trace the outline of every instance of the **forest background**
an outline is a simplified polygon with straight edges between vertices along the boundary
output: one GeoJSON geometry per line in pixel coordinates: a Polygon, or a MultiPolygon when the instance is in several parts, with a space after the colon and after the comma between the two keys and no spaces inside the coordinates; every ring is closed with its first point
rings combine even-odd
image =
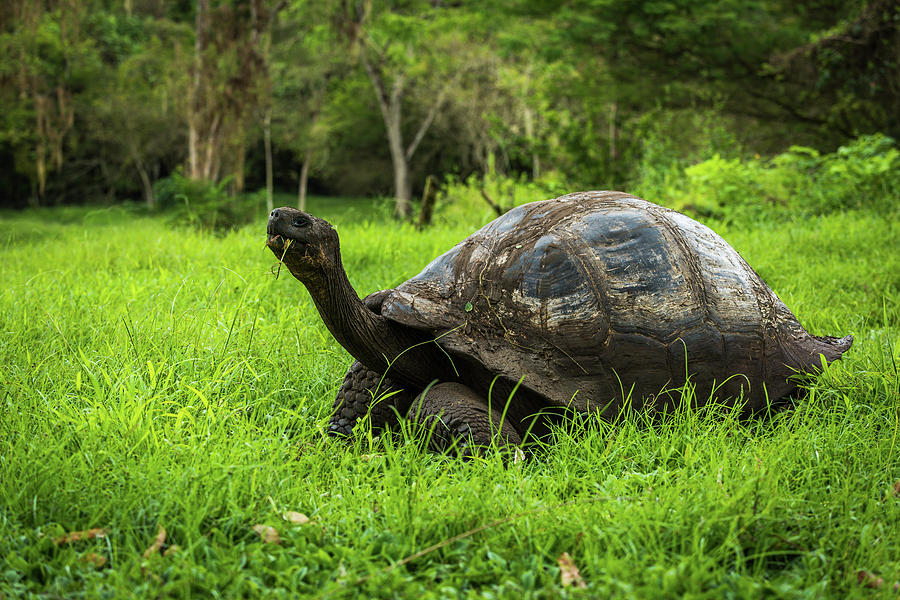
{"type": "MultiPolygon", "coordinates": [[[[429,176],[449,201],[461,185],[498,210],[518,200],[516,182],[533,184],[535,199],[576,189],[657,190],[654,198],[706,216],[729,201],[729,189],[763,186],[773,175],[779,181],[757,194],[764,204],[782,205],[795,190],[790,179],[853,175],[881,185],[900,168],[894,141],[900,133],[900,4],[895,0],[630,0],[515,1],[245,0],[13,0],[0,9],[0,207],[139,202],[152,209],[213,211],[216,224],[235,225],[271,206],[273,190],[296,192],[301,206],[307,194],[392,197],[395,215],[412,219],[429,176]],[[687,175],[708,193],[673,202],[672,178],[682,178],[685,165],[700,165],[687,175]]],[[[811,199],[834,209],[860,201],[858,188],[852,196],[811,199]]]]}

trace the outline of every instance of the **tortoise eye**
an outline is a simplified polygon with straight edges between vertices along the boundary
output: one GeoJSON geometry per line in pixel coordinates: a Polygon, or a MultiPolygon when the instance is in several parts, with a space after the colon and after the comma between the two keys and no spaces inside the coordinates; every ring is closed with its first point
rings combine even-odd
{"type": "Polygon", "coordinates": [[[307,217],[303,216],[299,216],[294,219],[292,226],[295,227],[305,227],[309,225],[311,221],[307,217]]]}

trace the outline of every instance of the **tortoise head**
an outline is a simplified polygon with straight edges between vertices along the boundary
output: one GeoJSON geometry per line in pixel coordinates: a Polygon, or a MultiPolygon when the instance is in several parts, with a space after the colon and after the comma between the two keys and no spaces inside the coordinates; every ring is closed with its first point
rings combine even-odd
{"type": "Polygon", "coordinates": [[[305,283],[315,279],[329,269],[340,264],[340,254],[338,234],[327,221],[290,207],[280,207],[270,213],[267,226],[267,246],[288,268],[295,277],[305,283]]]}

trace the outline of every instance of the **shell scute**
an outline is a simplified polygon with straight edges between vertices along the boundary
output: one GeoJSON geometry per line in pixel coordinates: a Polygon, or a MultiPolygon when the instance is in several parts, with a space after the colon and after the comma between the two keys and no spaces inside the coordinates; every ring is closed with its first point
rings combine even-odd
{"type": "Polygon", "coordinates": [[[585,274],[595,280],[595,287],[606,305],[609,322],[615,331],[640,333],[665,343],[675,339],[680,332],[705,320],[705,309],[688,275],[685,253],[670,230],[660,226],[658,217],[644,207],[629,204],[614,210],[591,212],[581,218],[572,230],[579,242],[573,242],[573,251],[582,256],[585,274]]]}

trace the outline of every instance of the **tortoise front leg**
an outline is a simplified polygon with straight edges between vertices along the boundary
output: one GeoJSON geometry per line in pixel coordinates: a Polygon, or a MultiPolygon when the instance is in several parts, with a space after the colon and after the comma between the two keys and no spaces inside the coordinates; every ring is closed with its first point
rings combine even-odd
{"type": "Polygon", "coordinates": [[[407,415],[410,420],[423,425],[429,430],[429,449],[439,452],[451,451],[467,457],[476,454],[479,448],[490,447],[495,441],[498,447],[516,448],[522,444],[522,437],[510,421],[509,415],[503,418],[503,405],[489,407],[487,401],[470,388],[458,383],[441,383],[433,386],[418,396],[412,404],[407,415]]]}
{"type": "Polygon", "coordinates": [[[350,436],[357,422],[368,415],[373,431],[379,431],[390,425],[397,423],[397,414],[405,414],[412,400],[412,394],[402,390],[399,386],[377,372],[370,370],[358,361],[354,361],[347,373],[336,395],[329,425],[329,435],[350,436]]]}

